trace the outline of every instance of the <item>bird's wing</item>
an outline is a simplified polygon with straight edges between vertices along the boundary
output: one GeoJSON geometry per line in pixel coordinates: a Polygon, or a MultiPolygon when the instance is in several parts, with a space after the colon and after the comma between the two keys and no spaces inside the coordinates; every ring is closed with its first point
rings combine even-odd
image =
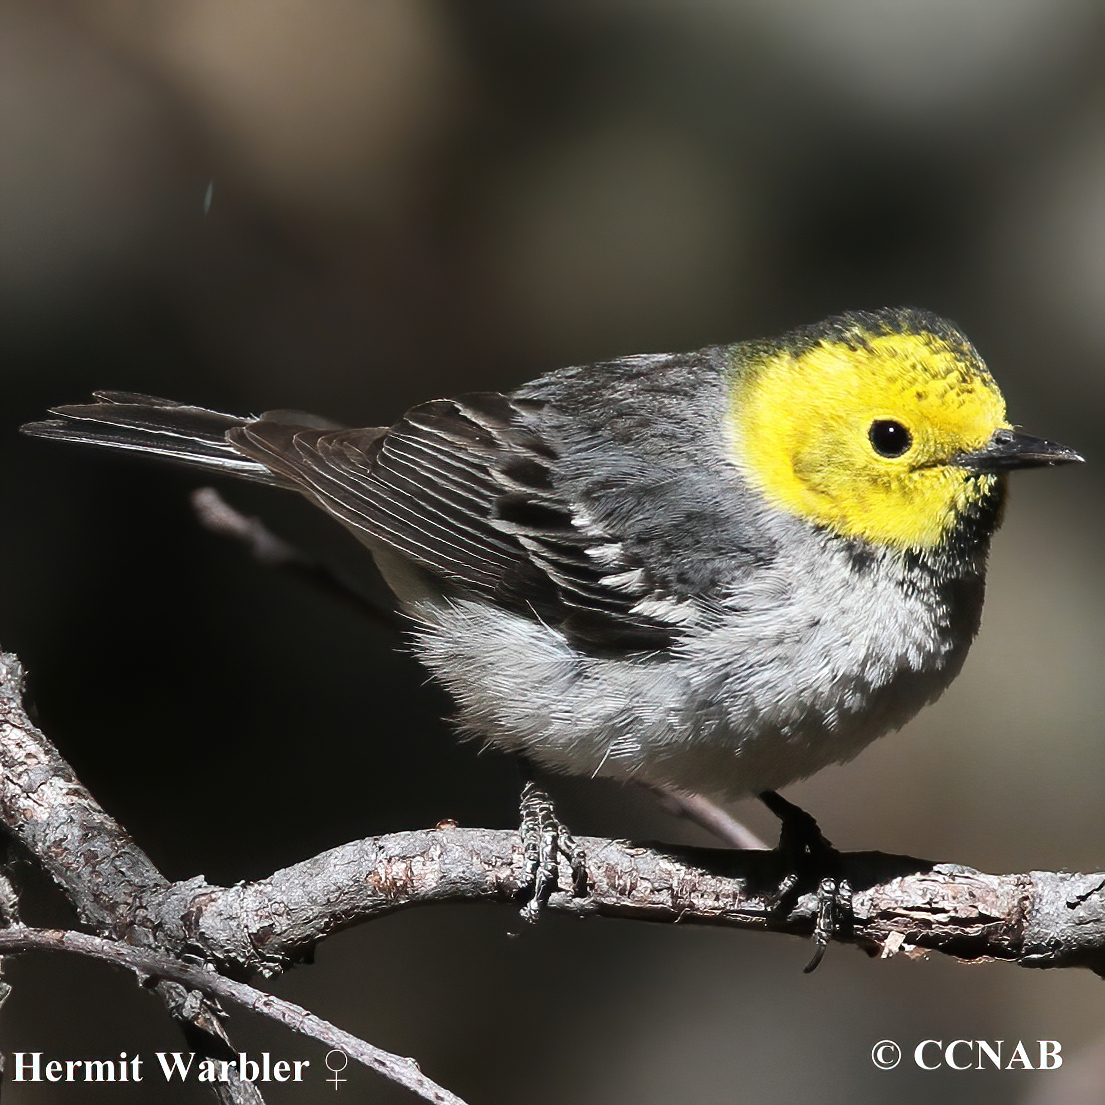
{"type": "Polygon", "coordinates": [[[583,647],[624,651],[665,647],[680,628],[679,603],[665,603],[642,566],[631,561],[617,537],[593,524],[579,505],[571,503],[554,487],[553,472],[558,455],[556,442],[542,430],[541,401],[513,399],[497,393],[475,393],[451,400],[436,400],[414,408],[390,430],[325,430],[285,424],[270,415],[230,431],[229,438],[239,450],[297,485],[368,543],[383,543],[443,581],[453,591],[478,595],[503,607],[554,624],[583,647]]]}

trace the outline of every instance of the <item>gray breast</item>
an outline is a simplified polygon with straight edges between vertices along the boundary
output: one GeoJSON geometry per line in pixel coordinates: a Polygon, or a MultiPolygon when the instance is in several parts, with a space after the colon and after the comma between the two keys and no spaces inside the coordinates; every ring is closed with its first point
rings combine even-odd
{"type": "Polygon", "coordinates": [[[412,611],[420,625],[416,653],[455,698],[459,723],[466,736],[525,755],[555,771],[671,784],[696,792],[732,797],[785,785],[830,763],[849,759],[876,737],[903,724],[944,689],[959,670],[977,626],[982,598],[982,574],[949,583],[893,554],[878,555],[860,571],[845,543],[809,530],[818,553],[791,546],[792,556],[748,576],[718,603],[711,603],[668,653],[616,657],[588,656],[572,648],[555,629],[472,601],[424,602],[412,611]]]}

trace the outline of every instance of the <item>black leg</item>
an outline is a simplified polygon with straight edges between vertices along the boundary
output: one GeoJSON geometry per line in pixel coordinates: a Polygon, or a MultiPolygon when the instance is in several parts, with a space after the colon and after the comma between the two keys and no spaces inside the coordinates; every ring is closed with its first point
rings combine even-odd
{"type": "Polygon", "coordinates": [[[815,950],[803,972],[812,972],[820,963],[832,936],[850,927],[852,920],[851,904],[852,888],[844,876],[840,854],[823,835],[815,819],[808,813],[773,791],[764,791],[757,796],[781,821],[778,851],[786,858],[788,869],[773,896],[776,908],[789,908],[805,889],[815,886],[817,912],[813,935],[815,950]]]}
{"type": "Polygon", "coordinates": [[[582,848],[558,817],[551,799],[533,777],[532,767],[522,762],[524,780],[520,805],[521,821],[520,830],[525,858],[529,895],[521,910],[522,917],[529,922],[536,921],[542,908],[558,885],[560,856],[567,860],[571,870],[573,894],[580,897],[587,896],[586,856],[582,848]]]}

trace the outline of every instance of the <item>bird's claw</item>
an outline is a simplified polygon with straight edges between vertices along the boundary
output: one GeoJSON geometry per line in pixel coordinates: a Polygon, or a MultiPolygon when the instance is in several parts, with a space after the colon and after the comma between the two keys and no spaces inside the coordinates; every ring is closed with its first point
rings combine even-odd
{"type": "Polygon", "coordinates": [[[522,841],[526,875],[526,888],[530,893],[520,911],[522,918],[531,923],[536,921],[542,908],[558,885],[560,855],[567,860],[571,870],[573,894],[579,898],[587,895],[586,857],[582,848],[559,818],[548,794],[532,780],[527,780],[523,787],[520,806],[521,818],[520,832],[522,841]]]}
{"type": "Polygon", "coordinates": [[[851,885],[843,874],[843,866],[840,854],[825,837],[814,818],[804,810],[769,790],[759,795],[764,804],[782,821],[777,851],[784,857],[787,872],[768,899],[770,908],[775,912],[791,908],[802,892],[816,880],[816,912],[813,932],[814,952],[803,971],[810,974],[819,965],[833,936],[848,931],[853,923],[851,885]]]}

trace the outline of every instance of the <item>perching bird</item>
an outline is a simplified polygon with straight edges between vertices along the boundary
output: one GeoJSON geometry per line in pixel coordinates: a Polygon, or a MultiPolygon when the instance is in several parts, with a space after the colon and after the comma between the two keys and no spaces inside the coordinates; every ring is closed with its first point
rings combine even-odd
{"type": "Polygon", "coordinates": [[[157,454],[204,468],[299,491],[343,523],[367,546],[413,627],[412,650],[452,695],[461,732],[558,772],[647,782],[728,799],[778,788],[855,754],[938,697],[958,673],[979,625],[989,540],[999,524],[1008,470],[1082,460],[1070,449],[1024,435],[1008,424],[1002,395],[974,348],[956,326],[925,312],[906,308],[844,314],[773,339],[712,347],[688,354],[641,355],[552,372],[508,394],[477,393],[417,405],[391,428],[348,429],[288,411],[245,419],[130,393],[100,392],[95,403],[57,408],[56,419],[23,427],[34,435],[157,454]]]}

